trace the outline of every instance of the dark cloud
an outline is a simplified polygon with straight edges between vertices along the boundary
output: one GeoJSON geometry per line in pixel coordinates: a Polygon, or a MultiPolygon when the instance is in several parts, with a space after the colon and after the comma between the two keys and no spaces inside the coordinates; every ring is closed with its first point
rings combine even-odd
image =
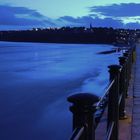
{"type": "Polygon", "coordinates": [[[140,29],[140,24],[137,22],[133,23],[128,23],[124,26],[127,28],[136,29],[140,29]]]}
{"type": "Polygon", "coordinates": [[[112,27],[114,28],[121,27],[122,29],[123,25],[123,24],[121,20],[115,20],[111,18],[106,18],[102,19],[98,18],[95,18],[93,21],[93,25],[95,25],[97,27],[112,27]]]}
{"type": "Polygon", "coordinates": [[[93,18],[95,17],[85,16],[76,18],[68,16],[64,16],[64,17],[59,18],[59,21],[64,22],[66,22],[68,26],[82,26],[89,27],[92,22],[92,26],[95,27],[106,27],[121,28],[132,28],[130,29],[140,28],[140,23],[136,22],[135,22],[124,24],[122,20],[119,20],[110,18],[106,18],[102,19],[98,17],[93,18]]]}
{"type": "Polygon", "coordinates": [[[95,18],[88,16],[86,16],[75,18],[69,16],[65,16],[63,17],[62,17],[58,20],[62,20],[67,22],[69,26],[70,25],[75,25],[79,24],[77,25],[82,26],[90,27],[88,26],[92,23],[93,26],[98,27],[114,27],[114,28],[118,27],[122,27],[123,25],[122,21],[120,20],[114,20],[111,18],[109,18],[101,19],[97,17],[95,18]]]}
{"type": "Polygon", "coordinates": [[[12,6],[0,5],[0,25],[4,25],[5,27],[5,25],[18,26],[39,26],[37,25],[42,26],[49,25],[54,26],[54,23],[50,22],[52,21],[47,20],[47,18],[35,10],[30,9],[23,7],[14,7],[12,6]]]}
{"type": "Polygon", "coordinates": [[[62,16],[64,17],[60,17],[59,20],[61,21],[65,21],[77,24],[82,24],[89,23],[93,21],[93,18],[88,16],[79,17],[75,18],[70,16],[62,16]]]}
{"type": "Polygon", "coordinates": [[[139,23],[135,21],[139,21],[140,17],[140,4],[132,3],[122,3],[120,4],[115,4],[103,6],[96,6],[90,7],[90,14],[86,16],[74,18],[70,16],[66,16],[59,18],[59,20],[65,23],[67,23],[67,25],[72,26],[76,25],[77,26],[84,26],[89,27],[90,23],[92,23],[94,27],[105,27],[122,28],[140,28],[140,23],[139,23]],[[128,19],[130,17],[133,19],[129,21],[131,22],[127,24],[124,24],[126,19],[128,19]]]}
{"type": "Polygon", "coordinates": [[[112,17],[131,17],[140,16],[140,2],[139,4],[133,3],[123,3],[119,4],[116,4],[104,6],[96,6],[90,7],[91,16],[93,11],[93,13],[98,13],[100,14],[109,17],[107,16],[112,17]]]}
{"type": "Polygon", "coordinates": [[[42,15],[38,12],[35,11],[30,14],[30,15],[34,17],[43,18],[44,18],[46,17],[42,15]]]}
{"type": "Polygon", "coordinates": [[[50,27],[59,26],[83,26],[88,27],[92,22],[93,27],[104,27],[123,28],[140,28],[140,23],[134,21],[138,21],[139,19],[140,13],[140,4],[128,3],[130,4],[115,4],[107,6],[94,6],[90,8],[91,15],[84,16],[75,18],[70,16],[65,16],[58,18],[60,19],[54,20],[50,19],[39,13],[38,11],[30,9],[23,7],[16,7],[12,6],[0,5],[0,29],[9,27],[10,28],[19,29],[19,27],[21,27],[25,29],[27,28],[36,27],[41,27],[52,26],[50,27]],[[119,18],[122,19],[122,17],[126,18],[131,17],[133,17],[133,21],[125,25],[121,19],[120,21],[119,18]],[[99,14],[96,15],[96,13],[99,13],[107,17],[103,19],[104,18],[99,17],[99,14]],[[114,18],[117,17],[116,19],[114,18]]]}

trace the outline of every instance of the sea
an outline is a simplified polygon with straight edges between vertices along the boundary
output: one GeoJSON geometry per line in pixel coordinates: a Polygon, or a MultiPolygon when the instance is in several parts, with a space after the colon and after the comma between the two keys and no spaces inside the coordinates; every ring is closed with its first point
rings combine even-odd
{"type": "Polygon", "coordinates": [[[100,52],[109,51],[114,49],[118,50],[112,45],[98,44],[68,44],[46,43],[36,43],[14,42],[0,42],[0,139],[3,140],[68,140],[72,133],[72,113],[68,110],[71,105],[67,100],[68,96],[78,93],[88,93],[95,94],[99,96],[102,96],[109,83],[109,79],[108,66],[114,64],[119,64],[118,57],[122,55],[121,51],[107,54],[100,52]]]}

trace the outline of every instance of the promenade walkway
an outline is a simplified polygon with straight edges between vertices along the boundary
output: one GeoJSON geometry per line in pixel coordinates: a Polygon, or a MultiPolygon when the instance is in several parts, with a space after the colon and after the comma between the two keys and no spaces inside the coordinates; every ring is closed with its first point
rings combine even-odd
{"type": "MultiPolygon", "coordinates": [[[[125,106],[126,114],[127,118],[125,119],[119,120],[119,133],[118,133],[119,135],[117,139],[122,140],[140,140],[140,43],[138,43],[136,49],[136,61],[132,68],[131,78],[129,82],[128,92],[128,96],[125,101],[126,105],[125,106]]],[[[99,124],[95,131],[96,131],[95,139],[97,140],[101,140],[105,138],[106,136],[106,131],[103,130],[106,130],[107,114],[108,112],[105,111],[104,115],[101,119],[99,124]],[[103,129],[104,128],[106,129],[103,129]]],[[[76,100],[75,101],[77,102],[74,102],[74,98],[75,99],[78,99],[78,95],[80,97],[78,94],[74,97],[75,96],[71,96],[71,102],[76,104],[80,103],[79,104],[78,108],[84,100],[85,101],[88,101],[83,98],[84,97],[82,96],[81,100],[76,100]],[[78,101],[82,101],[82,102],[79,103],[80,102],[78,101]]],[[[78,122],[80,117],[81,121],[84,117],[81,120],[80,114],[77,122],[78,122]]],[[[115,135],[111,135],[113,136],[112,139],[115,139],[115,135]]],[[[92,124],[89,120],[89,125],[92,124]]],[[[87,99],[91,101],[93,98],[90,100],[88,97],[87,99]]],[[[86,103],[88,102],[84,102],[84,106],[86,103]]],[[[118,129],[114,129],[114,131],[117,130],[118,130],[118,129]]],[[[116,93],[114,89],[114,93],[118,94],[116,93]]],[[[87,104],[88,106],[89,108],[89,104],[87,104]]],[[[88,110],[89,112],[88,108],[85,112],[88,110]]],[[[127,62],[129,62],[129,59],[128,60],[127,62]]],[[[119,86],[120,84],[116,85],[119,86]]],[[[131,54],[130,56],[132,57],[131,54]]],[[[80,135],[79,132],[78,134],[80,135]]],[[[129,58],[131,57],[127,57],[129,58]]],[[[126,68],[128,68],[127,66],[126,68]]],[[[87,97],[86,95],[85,97],[87,97]]],[[[115,119],[112,121],[114,121],[115,119]]],[[[90,134],[92,134],[91,132],[90,134]]],[[[95,97],[94,98],[95,100],[95,97]]]]}
{"type": "Polygon", "coordinates": [[[140,140],[140,44],[137,45],[137,49],[136,51],[137,55],[135,69],[134,83],[133,90],[134,94],[133,103],[133,110],[132,115],[133,113],[132,120],[132,140],[140,140]]]}
{"type": "Polygon", "coordinates": [[[138,44],[136,48],[136,63],[134,66],[133,71],[131,76],[130,85],[129,83],[128,98],[126,100],[126,113],[128,117],[128,119],[124,120],[120,120],[119,123],[120,126],[119,131],[119,140],[140,140],[140,44],[138,44]]]}

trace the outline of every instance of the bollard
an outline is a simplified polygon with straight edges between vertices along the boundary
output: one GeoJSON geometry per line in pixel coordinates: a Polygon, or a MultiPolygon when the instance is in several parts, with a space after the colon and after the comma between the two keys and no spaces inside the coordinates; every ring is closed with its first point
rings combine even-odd
{"type": "MultiPolygon", "coordinates": [[[[128,91],[129,81],[129,71],[128,58],[128,53],[124,53],[124,57],[126,57],[126,61],[125,70],[126,76],[125,74],[126,84],[126,88],[128,91]]],[[[128,95],[125,96],[128,97],[128,95]]]]}
{"type": "Polygon", "coordinates": [[[136,45],[134,45],[132,49],[133,53],[132,51],[132,63],[134,63],[136,59],[136,45]]]}
{"type": "Polygon", "coordinates": [[[120,70],[121,66],[117,65],[111,65],[107,68],[109,68],[110,77],[110,81],[116,80],[115,81],[115,82],[109,93],[108,109],[108,117],[107,128],[108,130],[110,125],[113,121],[114,123],[114,125],[112,134],[110,140],[118,140],[118,135],[119,131],[118,133],[119,121],[119,84],[120,70]]]}
{"type": "Polygon", "coordinates": [[[79,128],[83,126],[86,126],[86,129],[84,137],[83,137],[79,140],[95,140],[95,127],[94,129],[95,124],[94,113],[96,110],[95,102],[96,104],[99,100],[99,97],[93,94],[85,93],[78,93],[80,94],[75,94],[71,96],[68,97],[67,100],[72,103],[74,104],[70,107],[70,110],[73,114],[73,130],[76,130],[74,129],[79,128]]]}
{"type": "Polygon", "coordinates": [[[126,78],[125,68],[126,62],[126,58],[124,57],[119,57],[119,61],[121,66],[122,66],[122,70],[120,74],[120,93],[121,99],[119,109],[119,119],[124,120],[122,119],[127,119],[127,117],[125,113],[125,98],[127,95],[126,82],[125,84],[126,81],[125,76],[126,78]]]}
{"type": "MultiPolygon", "coordinates": [[[[130,55],[129,51],[126,51],[124,54],[124,55],[127,59],[127,63],[126,61],[127,65],[127,69],[126,67],[127,72],[127,76],[128,80],[126,81],[129,81],[130,77],[130,66],[131,68],[130,63],[130,55]]],[[[129,82],[127,83],[128,85],[129,87],[129,82]]]]}
{"type": "Polygon", "coordinates": [[[131,48],[130,52],[130,56],[129,60],[130,62],[129,61],[130,65],[130,80],[131,78],[132,69],[133,59],[133,48],[131,48]]]}

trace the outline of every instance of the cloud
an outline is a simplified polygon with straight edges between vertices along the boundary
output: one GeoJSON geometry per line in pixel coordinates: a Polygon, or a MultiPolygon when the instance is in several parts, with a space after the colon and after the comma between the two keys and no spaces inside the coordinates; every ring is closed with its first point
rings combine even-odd
{"type": "Polygon", "coordinates": [[[4,5],[0,5],[0,24],[1,28],[3,26],[28,26],[26,27],[31,26],[45,26],[49,25],[50,26],[54,26],[55,24],[50,20],[46,17],[42,15],[38,12],[35,10],[30,9],[23,7],[17,7],[4,5]]]}
{"type": "Polygon", "coordinates": [[[61,22],[65,22],[66,21],[69,26],[74,25],[84,26],[89,27],[90,23],[91,25],[91,22],[94,27],[115,27],[113,28],[119,27],[123,27],[123,24],[121,20],[115,20],[111,18],[99,19],[101,18],[96,17],[94,18],[89,16],[85,16],[76,18],[68,16],[63,16],[65,17],[61,17],[58,19],[63,21],[61,22]]]}
{"type": "Polygon", "coordinates": [[[101,27],[99,26],[104,27],[111,27],[115,28],[119,27],[122,28],[124,26],[121,20],[115,20],[111,18],[107,18],[101,19],[97,17],[93,20],[93,25],[97,26],[95,27],[101,27]]]}
{"type": "Polygon", "coordinates": [[[140,29],[140,23],[136,22],[132,23],[129,23],[125,24],[126,28],[135,29],[140,29]]]}
{"type": "Polygon", "coordinates": [[[61,17],[57,20],[61,21],[61,23],[64,23],[68,25],[69,26],[82,26],[89,27],[92,22],[92,26],[95,27],[106,27],[121,28],[129,28],[131,29],[140,28],[140,23],[136,22],[132,22],[125,24],[125,22],[124,24],[122,20],[110,18],[106,18],[102,19],[98,17],[93,17],[87,16],[79,17],[75,18],[70,16],[63,16],[65,17],[61,17]]]}
{"type": "Polygon", "coordinates": [[[90,23],[94,24],[93,25],[93,27],[105,27],[122,28],[140,28],[140,4],[132,3],[119,3],[121,4],[116,4],[101,6],[93,6],[89,8],[90,10],[90,11],[89,15],[75,18],[70,16],[64,16],[59,18],[59,22],[60,21],[70,26],[84,26],[89,27],[90,23]]]}
{"type": "Polygon", "coordinates": [[[96,6],[90,7],[90,12],[95,14],[96,13],[97,13],[104,16],[109,17],[133,17],[140,16],[140,2],[139,4],[137,3],[138,4],[134,3],[123,3],[119,4],[115,4],[104,6],[96,6]]]}
{"type": "Polygon", "coordinates": [[[84,24],[83,25],[87,23],[87,24],[91,24],[89,23],[93,21],[93,18],[88,16],[79,17],[75,18],[70,16],[62,16],[64,17],[60,17],[59,20],[59,21],[64,22],[66,21],[68,24],[74,23],[78,25],[78,24],[80,25],[84,24]]]}
{"type": "Polygon", "coordinates": [[[96,6],[90,7],[90,14],[86,16],[83,16],[75,18],[71,16],[64,16],[54,20],[47,17],[38,12],[38,11],[23,7],[17,7],[6,5],[0,5],[0,29],[28,29],[34,27],[48,27],[65,26],[82,26],[89,27],[92,22],[93,27],[104,27],[123,28],[140,28],[140,4],[130,3],[126,4],[122,3],[120,4],[116,4],[104,6],[96,6]]]}

